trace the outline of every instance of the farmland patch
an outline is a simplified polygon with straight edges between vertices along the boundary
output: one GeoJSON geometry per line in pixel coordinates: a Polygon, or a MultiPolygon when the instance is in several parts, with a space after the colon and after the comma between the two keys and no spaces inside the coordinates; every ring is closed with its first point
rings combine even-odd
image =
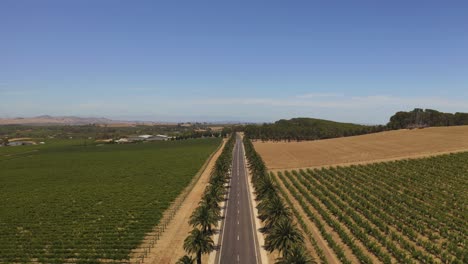
{"type": "Polygon", "coordinates": [[[220,139],[199,139],[193,140],[127,145],[105,145],[101,146],[77,144],[73,141],[21,149],[21,152],[36,150],[26,156],[9,148],[0,149],[2,156],[0,160],[0,199],[2,203],[0,210],[0,262],[27,262],[33,259],[46,263],[62,263],[68,259],[88,262],[103,259],[119,262],[128,258],[132,249],[139,245],[147,232],[151,231],[161,218],[164,211],[191,180],[204,162],[220,143],[220,139]]]}

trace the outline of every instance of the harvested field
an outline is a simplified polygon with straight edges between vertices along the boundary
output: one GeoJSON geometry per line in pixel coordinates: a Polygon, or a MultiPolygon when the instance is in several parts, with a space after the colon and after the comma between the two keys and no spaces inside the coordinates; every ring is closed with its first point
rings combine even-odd
{"type": "Polygon", "coordinates": [[[362,164],[380,161],[396,160],[405,158],[429,156],[438,154],[468,150],[468,126],[456,126],[452,127],[438,127],[410,130],[398,130],[358,136],[313,141],[293,142],[262,142],[258,141],[254,142],[254,146],[264,160],[268,168],[273,170],[278,169],[284,169],[327,166],[332,165],[342,165],[358,163],[362,164]]]}

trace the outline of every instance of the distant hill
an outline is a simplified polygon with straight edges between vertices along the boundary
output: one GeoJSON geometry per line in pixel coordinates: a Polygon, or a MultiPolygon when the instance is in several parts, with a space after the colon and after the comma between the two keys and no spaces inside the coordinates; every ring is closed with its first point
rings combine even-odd
{"type": "Polygon", "coordinates": [[[385,126],[371,126],[348,123],[344,123],[320,119],[310,118],[294,118],[288,120],[282,119],[272,124],[254,125],[249,125],[245,127],[245,134],[252,139],[271,140],[277,141],[284,140],[292,141],[309,140],[332,138],[364,134],[376,132],[384,130],[385,126]]]}
{"type": "Polygon", "coordinates": [[[106,118],[84,117],[66,116],[57,116],[55,117],[47,115],[43,115],[35,117],[28,117],[24,118],[20,117],[14,118],[0,118],[0,125],[82,125],[95,124],[99,125],[122,126],[131,126],[140,124],[151,125],[155,123],[151,122],[124,121],[122,121],[108,119],[106,118]]]}

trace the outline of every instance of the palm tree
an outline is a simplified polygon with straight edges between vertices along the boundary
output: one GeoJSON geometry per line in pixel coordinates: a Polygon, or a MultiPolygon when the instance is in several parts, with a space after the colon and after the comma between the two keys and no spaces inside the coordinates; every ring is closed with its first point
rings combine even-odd
{"type": "Polygon", "coordinates": [[[266,177],[259,178],[255,187],[256,194],[257,198],[255,199],[259,200],[263,200],[276,192],[275,187],[270,177],[268,176],[264,176],[266,177]]]}
{"type": "Polygon", "coordinates": [[[206,189],[204,195],[202,199],[206,200],[210,205],[216,203],[216,205],[224,199],[224,197],[226,190],[223,185],[219,186],[209,185],[206,189]]]}
{"type": "Polygon", "coordinates": [[[178,264],[194,264],[195,260],[192,256],[191,256],[186,255],[182,257],[175,263],[178,264]]]}
{"type": "Polygon", "coordinates": [[[217,173],[211,175],[209,182],[212,186],[214,186],[224,183],[224,177],[217,172],[217,173]]]}
{"type": "Polygon", "coordinates": [[[195,253],[196,255],[197,264],[201,264],[201,258],[202,254],[207,254],[214,250],[214,243],[212,239],[208,233],[202,231],[195,227],[190,233],[190,234],[184,241],[183,248],[187,253],[191,254],[195,253]]]}
{"type": "Polygon", "coordinates": [[[306,252],[303,247],[296,246],[291,249],[289,253],[285,255],[280,258],[279,257],[275,263],[276,264],[317,264],[317,262],[312,258],[306,252]]]}
{"type": "Polygon", "coordinates": [[[206,206],[219,218],[221,215],[221,207],[220,207],[216,197],[211,193],[205,193],[202,199],[199,203],[199,206],[206,206]]]}
{"type": "Polygon", "coordinates": [[[278,222],[284,218],[291,218],[292,214],[289,208],[285,206],[283,202],[279,196],[273,195],[270,199],[266,199],[259,203],[258,208],[260,216],[259,217],[265,224],[264,228],[267,231],[272,228],[273,225],[278,222]]]}
{"type": "Polygon", "coordinates": [[[217,226],[219,218],[219,214],[217,214],[215,210],[213,210],[205,203],[201,203],[195,210],[192,214],[190,218],[189,223],[190,224],[194,227],[201,227],[203,232],[208,233],[206,232],[211,233],[212,229],[212,226],[217,226]]]}
{"type": "Polygon", "coordinates": [[[271,229],[268,235],[265,240],[265,249],[270,252],[277,250],[282,253],[283,257],[287,255],[289,250],[298,245],[299,243],[303,243],[304,238],[298,229],[295,224],[292,223],[290,219],[285,218],[276,223],[271,229]]]}

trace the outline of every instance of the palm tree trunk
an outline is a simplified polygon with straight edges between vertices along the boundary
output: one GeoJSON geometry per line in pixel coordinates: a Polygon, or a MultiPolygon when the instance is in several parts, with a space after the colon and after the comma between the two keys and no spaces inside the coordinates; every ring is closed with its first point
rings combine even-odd
{"type": "Polygon", "coordinates": [[[197,264],[201,264],[202,263],[201,260],[201,255],[202,257],[201,251],[198,251],[197,254],[197,264]]]}

